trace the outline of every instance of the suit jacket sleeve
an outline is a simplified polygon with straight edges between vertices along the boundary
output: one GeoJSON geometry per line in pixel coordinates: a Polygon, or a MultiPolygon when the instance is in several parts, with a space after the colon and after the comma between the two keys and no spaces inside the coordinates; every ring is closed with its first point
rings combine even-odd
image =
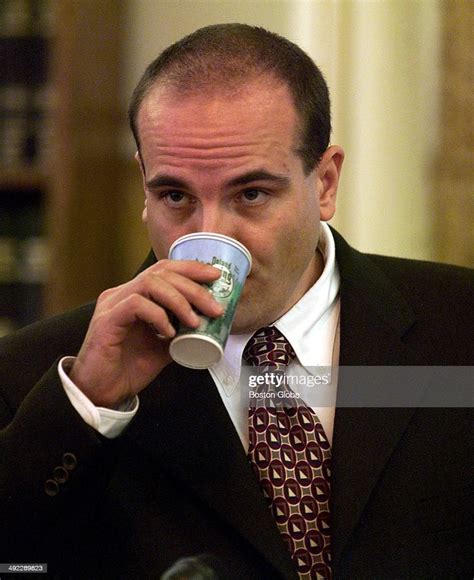
{"type": "MultiPolygon", "coordinates": [[[[91,515],[107,479],[110,465],[113,460],[115,444],[106,440],[86,424],[72,406],[62,386],[57,370],[58,344],[55,339],[47,340],[54,329],[67,328],[59,318],[52,323],[40,324],[0,342],[0,549],[1,561],[25,561],[30,558],[37,560],[56,537],[78,529],[91,515]]],[[[69,341],[72,355],[76,352],[80,338],[69,341]]]]}

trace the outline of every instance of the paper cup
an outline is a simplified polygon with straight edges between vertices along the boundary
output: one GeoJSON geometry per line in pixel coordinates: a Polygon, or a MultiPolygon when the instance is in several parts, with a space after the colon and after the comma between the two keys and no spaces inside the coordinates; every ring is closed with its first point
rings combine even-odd
{"type": "Polygon", "coordinates": [[[169,258],[176,260],[194,260],[209,264],[221,270],[220,278],[207,286],[215,298],[225,309],[224,314],[218,318],[210,318],[200,314],[201,323],[197,329],[192,329],[182,325],[178,325],[176,337],[170,342],[170,355],[178,363],[189,368],[200,369],[209,368],[221,359],[234,317],[238,301],[252,262],[250,253],[241,243],[229,237],[219,234],[203,232],[191,234],[181,237],[173,243],[169,251],[169,258]]]}

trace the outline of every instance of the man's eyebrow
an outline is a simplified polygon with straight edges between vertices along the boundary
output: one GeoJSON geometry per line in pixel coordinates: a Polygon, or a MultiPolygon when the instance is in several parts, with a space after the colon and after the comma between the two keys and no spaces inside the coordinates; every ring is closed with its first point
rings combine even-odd
{"type": "Polygon", "coordinates": [[[187,187],[187,183],[180,179],[170,175],[162,174],[155,177],[146,182],[146,187],[149,189],[153,189],[161,187],[171,187],[178,188],[182,189],[187,187]]]}
{"type": "MultiPolygon", "coordinates": [[[[263,170],[254,170],[238,176],[230,180],[226,184],[227,187],[231,187],[247,185],[251,183],[262,181],[269,182],[282,187],[286,187],[290,184],[290,180],[288,176],[280,174],[274,174],[262,169],[263,170]]],[[[154,177],[145,183],[148,189],[153,189],[163,187],[170,187],[182,189],[187,188],[188,184],[183,180],[171,175],[163,174],[154,177]]]]}
{"type": "Polygon", "coordinates": [[[271,182],[276,185],[282,186],[282,187],[290,185],[290,180],[288,176],[280,174],[274,174],[269,172],[265,170],[256,170],[241,175],[234,178],[227,182],[227,186],[231,187],[238,186],[247,185],[254,182],[262,181],[271,182]]]}

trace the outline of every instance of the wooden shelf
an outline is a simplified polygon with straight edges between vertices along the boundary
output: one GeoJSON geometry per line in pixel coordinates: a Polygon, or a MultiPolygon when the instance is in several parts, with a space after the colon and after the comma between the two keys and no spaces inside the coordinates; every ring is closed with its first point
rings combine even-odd
{"type": "MultiPolygon", "coordinates": [[[[44,36],[48,53],[44,60],[45,74],[53,99],[44,109],[51,120],[51,135],[46,135],[48,148],[45,165],[17,166],[0,166],[0,203],[4,194],[5,208],[13,200],[21,205],[28,192],[37,191],[41,197],[42,227],[46,237],[52,266],[44,285],[44,316],[59,313],[96,297],[102,290],[123,280],[123,261],[120,255],[121,231],[120,211],[123,206],[123,185],[127,172],[120,154],[120,136],[127,122],[120,96],[121,79],[123,72],[122,52],[123,28],[126,16],[125,4],[116,0],[52,0],[52,30],[44,36]]],[[[14,53],[2,83],[15,85],[17,76],[23,84],[24,80],[14,67],[26,63],[22,70],[31,84],[36,87],[35,68],[30,75],[29,60],[14,53]]],[[[4,38],[0,41],[6,45],[16,39],[4,38]]],[[[15,38],[25,44],[32,38],[15,38]]],[[[3,105],[3,110],[8,111],[10,106],[3,105]]]]}

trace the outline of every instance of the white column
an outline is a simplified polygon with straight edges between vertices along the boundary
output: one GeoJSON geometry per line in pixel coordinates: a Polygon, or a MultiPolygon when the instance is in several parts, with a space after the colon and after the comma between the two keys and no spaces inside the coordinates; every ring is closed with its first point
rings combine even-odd
{"type": "Polygon", "coordinates": [[[341,117],[341,133],[347,154],[338,213],[335,223],[357,247],[367,251],[427,259],[431,257],[431,229],[430,202],[432,166],[434,162],[438,130],[437,110],[438,106],[437,74],[438,56],[438,5],[436,1],[391,0],[384,2],[357,2],[343,3],[345,8],[339,84],[336,89],[340,95],[335,114],[341,117]]]}

